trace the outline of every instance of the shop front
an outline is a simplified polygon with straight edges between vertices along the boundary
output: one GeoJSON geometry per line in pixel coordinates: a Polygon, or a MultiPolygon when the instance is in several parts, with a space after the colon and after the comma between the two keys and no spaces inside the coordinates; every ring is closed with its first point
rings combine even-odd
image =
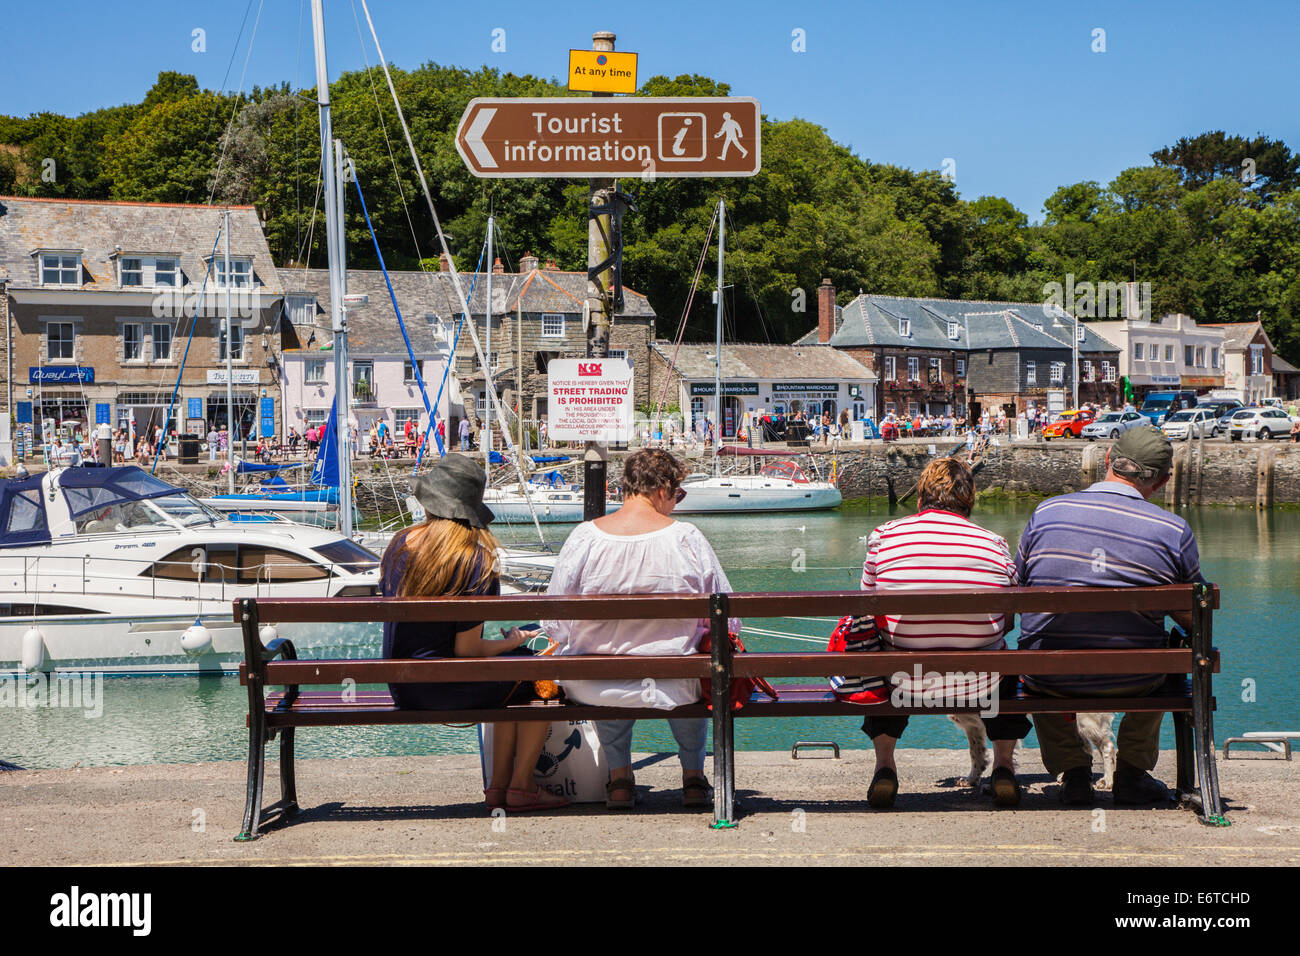
{"type": "MultiPolygon", "coordinates": [[[[756,405],[760,390],[758,381],[724,381],[722,383],[722,401],[721,405],[722,433],[723,439],[734,439],[747,408],[756,405]]],[[[705,427],[703,423],[715,419],[716,387],[714,381],[687,383],[687,391],[690,402],[690,416],[683,427],[702,433],[705,427]]]]}

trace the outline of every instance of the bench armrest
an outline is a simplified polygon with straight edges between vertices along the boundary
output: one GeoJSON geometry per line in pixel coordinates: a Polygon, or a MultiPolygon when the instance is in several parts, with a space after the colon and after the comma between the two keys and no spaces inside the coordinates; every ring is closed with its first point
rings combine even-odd
{"type": "Polygon", "coordinates": [[[273,660],[281,656],[286,660],[298,660],[296,650],[292,642],[286,638],[277,638],[266,644],[261,654],[261,659],[264,662],[273,660]]]}

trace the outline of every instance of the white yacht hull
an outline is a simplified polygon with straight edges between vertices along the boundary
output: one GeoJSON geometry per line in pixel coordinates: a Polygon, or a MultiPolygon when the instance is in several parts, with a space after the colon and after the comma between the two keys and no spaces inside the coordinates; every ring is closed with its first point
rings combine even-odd
{"type": "Polygon", "coordinates": [[[746,476],[734,478],[710,478],[697,481],[686,481],[681,486],[688,494],[674,509],[674,515],[721,513],[743,513],[824,510],[838,507],[842,502],[842,496],[838,489],[824,482],[790,483],[786,485],[779,485],[746,476]]]}

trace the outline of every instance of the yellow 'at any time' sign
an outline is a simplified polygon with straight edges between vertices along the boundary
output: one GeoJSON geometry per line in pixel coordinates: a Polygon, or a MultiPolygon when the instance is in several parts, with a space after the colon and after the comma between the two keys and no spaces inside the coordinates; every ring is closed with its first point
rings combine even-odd
{"type": "Polygon", "coordinates": [[[636,91],[637,54],[625,52],[608,52],[570,49],[569,54],[569,70],[568,87],[570,91],[623,93],[631,94],[636,91]]]}

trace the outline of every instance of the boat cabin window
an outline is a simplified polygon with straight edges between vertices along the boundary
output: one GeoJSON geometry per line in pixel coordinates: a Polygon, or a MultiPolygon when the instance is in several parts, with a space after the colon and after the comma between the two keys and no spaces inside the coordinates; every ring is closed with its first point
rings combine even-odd
{"type": "Polygon", "coordinates": [[[177,549],[157,562],[142,574],[167,579],[232,584],[251,584],[324,579],[330,576],[328,570],[306,557],[283,550],[260,545],[219,544],[207,546],[193,546],[177,549]]]}
{"type": "Polygon", "coordinates": [[[96,534],[133,531],[140,528],[166,526],[166,522],[161,515],[144,501],[127,501],[108,505],[102,508],[88,512],[76,520],[76,529],[78,534],[96,534]]]}
{"type": "Polygon", "coordinates": [[[16,493],[11,501],[4,531],[10,533],[45,531],[47,526],[40,488],[34,488],[16,493]]]}

